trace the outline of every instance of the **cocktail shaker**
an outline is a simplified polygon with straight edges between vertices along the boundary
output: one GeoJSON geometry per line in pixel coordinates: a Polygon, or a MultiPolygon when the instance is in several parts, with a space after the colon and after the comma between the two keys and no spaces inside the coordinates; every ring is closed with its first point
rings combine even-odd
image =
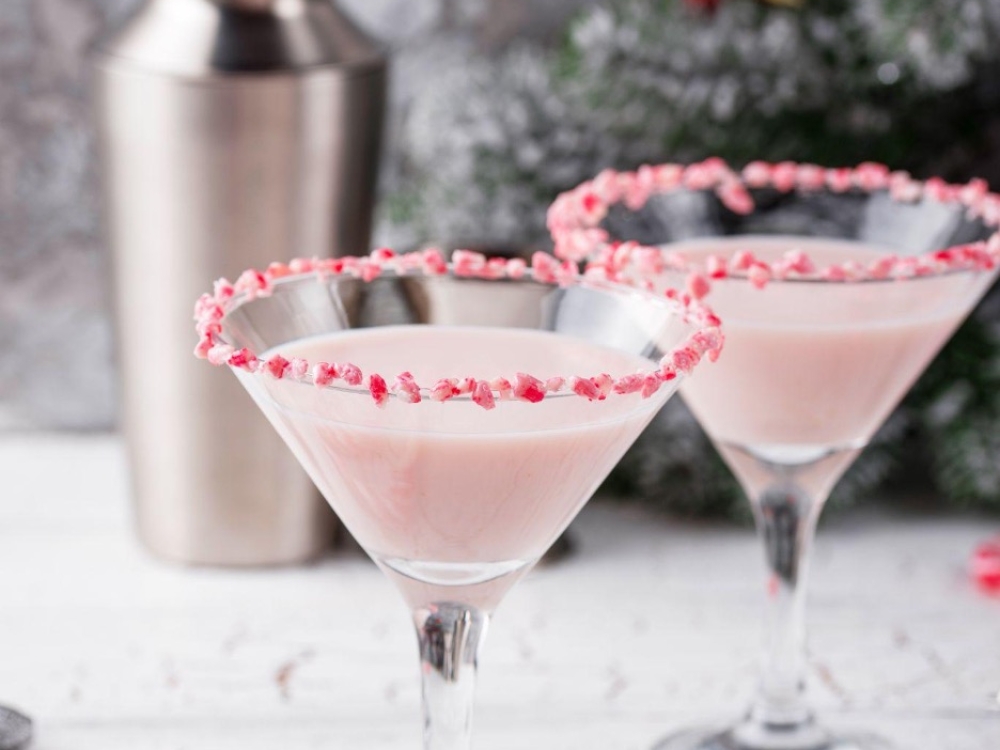
{"type": "Polygon", "coordinates": [[[112,253],[124,428],[126,432],[139,535],[147,547],[162,558],[197,564],[254,565],[292,563],[313,557],[330,542],[335,519],[299,466],[230,373],[202,366],[192,355],[192,304],[214,279],[287,258],[366,253],[369,240],[386,86],[386,62],[382,51],[328,0],[148,0],[121,28],[94,46],[95,102],[101,151],[108,237],[112,253]]]}

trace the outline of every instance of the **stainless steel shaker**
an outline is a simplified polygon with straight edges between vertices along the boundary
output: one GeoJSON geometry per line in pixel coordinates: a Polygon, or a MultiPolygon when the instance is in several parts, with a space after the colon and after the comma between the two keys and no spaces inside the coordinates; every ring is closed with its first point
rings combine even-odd
{"type": "Polygon", "coordinates": [[[331,540],[334,517],[289,452],[229,372],[205,367],[193,358],[192,304],[214,279],[290,257],[366,253],[369,239],[386,87],[386,61],[380,49],[327,0],[148,0],[121,29],[95,45],[95,101],[101,149],[108,235],[112,251],[123,408],[140,538],[153,553],[168,559],[196,564],[259,565],[299,562],[318,554],[331,540]]]}

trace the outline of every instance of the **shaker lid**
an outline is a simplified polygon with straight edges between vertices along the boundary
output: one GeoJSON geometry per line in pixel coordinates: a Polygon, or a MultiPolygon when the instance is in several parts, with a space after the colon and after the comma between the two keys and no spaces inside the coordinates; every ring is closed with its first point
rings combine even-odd
{"type": "Polygon", "coordinates": [[[360,29],[330,0],[148,0],[124,25],[98,41],[93,48],[100,55],[127,59],[148,70],[178,76],[198,76],[280,73],[318,67],[343,67],[346,73],[362,74],[382,67],[385,61],[383,48],[360,29]]]}

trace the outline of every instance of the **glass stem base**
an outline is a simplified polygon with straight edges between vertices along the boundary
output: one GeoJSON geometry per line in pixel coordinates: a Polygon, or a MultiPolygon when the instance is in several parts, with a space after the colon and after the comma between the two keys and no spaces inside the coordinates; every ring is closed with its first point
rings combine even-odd
{"type": "Polygon", "coordinates": [[[760,750],[819,750],[830,746],[831,738],[829,734],[818,726],[812,716],[807,714],[794,723],[775,723],[756,716],[752,713],[747,719],[729,730],[728,735],[732,742],[732,747],[760,750]]]}
{"type": "Polygon", "coordinates": [[[0,750],[21,750],[27,747],[32,737],[32,723],[30,719],[22,714],[12,709],[0,706],[0,750]]]}
{"type": "Polygon", "coordinates": [[[872,735],[834,735],[824,730],[811,719],[796,725],[767,725],[748,717],[744,722],[725,730],[713,729],[691,730],[670,736],[655,745],[653,750],[892,750],[892,746],[880,738],[872,735]]]}

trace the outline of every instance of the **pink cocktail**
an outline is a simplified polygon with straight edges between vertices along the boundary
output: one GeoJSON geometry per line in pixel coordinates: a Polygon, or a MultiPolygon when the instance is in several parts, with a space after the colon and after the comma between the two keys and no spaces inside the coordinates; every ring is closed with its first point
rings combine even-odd
{"type": "Polygon", "coordinates": [[[957,187],[935,180],[924,182],[870,163],[854,169],[826,169],[813,165],[752,163],[738,174],[716,159],[698,165],[645,167],[634,173],[607,172],[558,199],[549,216],[558,254],[590,260],[590,274],[658,289],[681,286],[693,297],[705,297],[725,322],[727,349],[717,364],[705,368],[682,386],[682,395],[748,495],[767,554],[767,632],[759,692],[747,716],[733,728],[681,733],[656,746],[661,750],[854,750],[884,746],[876,737],[841,737],[816,724],[804,699],[804,605],[810,548],[821,509],[834,485],[994,280],[1000,256],[1000,197],[990,194],[981,180],[957,187]]]}
{"type": "MultiPolygon", "coordinates": [[[[613,398],[592,402],[582,398],[553,398],[544,405],[514,399],[489,414],[469,398],[443,406],[430,398],[418,405],[388,403],[382,411],[349,392],[281,388],[279,381],[263,381],[268,398],[257,399],[315,481],[329,493],[340,517],[363,547],[398,585],[412,608],[431,607],[445,586],[450,598],[491,612],[509,587],[530,568],[566,526],[666,399],[667,388],[650,398],[613,398]]],[[[433,326],[386,326],[331,334],[281,347],[285,356],[330,362],[352,362],[375,372],[411,372],[416,382],[435,383],[450,374],[464,372],[479,381],[509,369],[511,361],[543,382],[562,373],[632,373],[648,367],[649,361],[640,355],[549,332],[531,329],[433,326]]]]}
{"type": "Polygon", "coordinates": [[[419,638],[423,679],[425,746],[429,750],[465,750],[470,746],[473,689],[477,656],[489,618],[508,589],[529,570],[579,510],[636,437],[702,357],[716,358],[721,344],[717,318],[699,305],[668,300],[625,286],[578,277],[575,267],[538,254],[529,270],[522,261],[491,260],[461,251],[448,266],[436,250],[402,256],[379,250],[369,258],[305,261],[242,275],[235,285],[222,281],[197,303],[198,355],[232,369],[365,550],[398,587],[412,611],[419,638]]]}
{"type": "MultiPolygon", "coordinates": [[[[683,398],[730,463],[745,463],[744,455],[778,463],[803,463],[821,458],[846,465],[864,447],[969,312],[991,281],[990,273],[953,273],[922,276],[908,281],[827,282],[785,279],[758,289],[740,277],[712,280],[710,296],[714,308],[727,322],[727,347],[725,361],[700,373],[682,388],[683,398]]],[[[710,257],[732,258],[737,252],[748,252],[765,261],[775,262],[793,252],[803,252],[820,268],[856,261],[868,267],[891,255],[889,248],[852,241],[781,237],[734,236],[674,242],[668,250],[701,265],[710,257]]],[[[749,465],[738,474],[751,491],[757,491],[755,470],[749,465]]],[[[660,281],[683,281],[683,275],[666,273],[660,281]]],[[[823,480],[834,482],[839,471],[825,471],[823,480]]]]}

